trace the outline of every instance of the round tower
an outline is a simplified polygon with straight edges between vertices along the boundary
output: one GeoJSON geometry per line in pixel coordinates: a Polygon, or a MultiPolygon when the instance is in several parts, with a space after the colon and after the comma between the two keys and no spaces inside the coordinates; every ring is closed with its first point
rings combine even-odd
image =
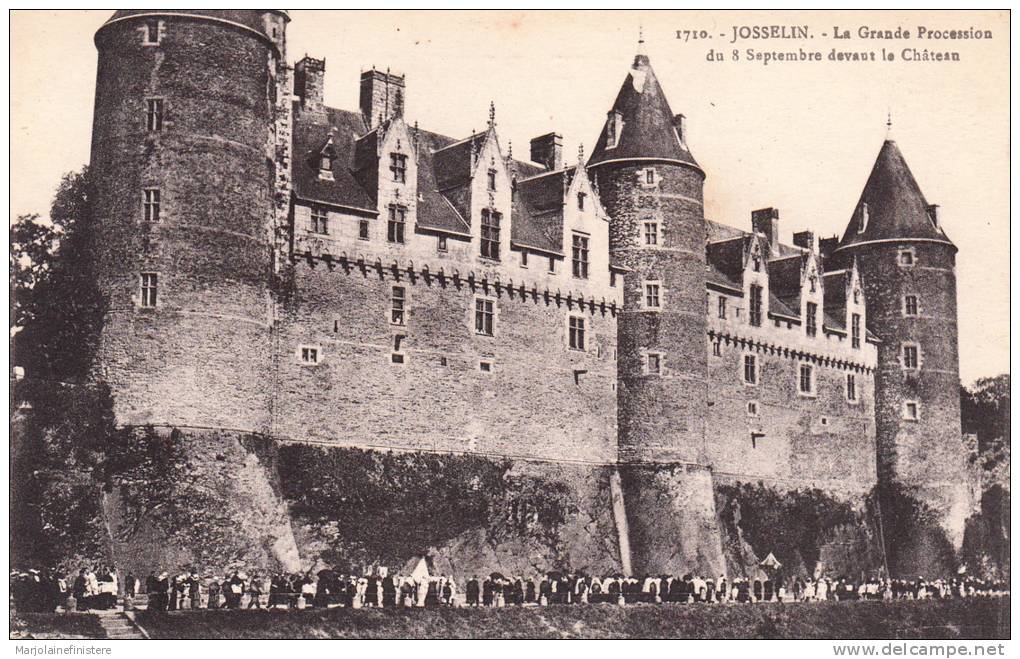
{"type": "Polygon", "coordinates": [[[270,341],[275,129],[274,120],[278,70],[284,63],[286,13],[250,10],[120,10],[97,31],[98,67],[90,170],[98,229],[95,244],[100,283],[109,300],[96,372],[112,389],[119,423],[190,426],[265,432],[270,425],[270,341]]]}
{"type": "Polygon", "coordinates": [[[841,266],[856,260],[865,290],[869,329],[880,338],[875,383],[876,428],[879,480],[885,494],[883,516],[891,518],[907,496],[935,511],[945,536],[925,541],[907,530],[904,523],[885,529],[891,571],[910,575],[944,573],[946,539],[957,549],[962,542],[965,519],[970,511],[969,486],[966,477],[966,452],[961,436],[955,260],[956,248],[942,229],[937,206],[927,203],[894,140],[885,140],[851,220],[833,256],[841,266]]]}
{"type": "Polygon", "coordinates": [[[711,473],[705,463],[705,416],[707,392],[705,253],[706,228],[703,207],[704,174],[687,147],[684,116],[673,114],[646,54],[638,54],[614,103],[587,166],[610,219],[610,252],[613,262],[626,267],[623,309],[618,318],[618,438],[634,572],[657,573],[693,569],[717,574],[724,569],[715,520],[711,473]]]}
{"type": "Polygon", "coordinates": [[[613,261],[630,269],[624,280],[624,309],[618,320],[618,412],[620,459],[624,462],[701,462],[703,454],[707,369],[705,295],[705,224],[703,208],[703,184],[705,176],[685,144],[683,115],[673,115],[646,55],[638,54],[611,110],[588,165],[610,219],[610,253],[613,261]]]}

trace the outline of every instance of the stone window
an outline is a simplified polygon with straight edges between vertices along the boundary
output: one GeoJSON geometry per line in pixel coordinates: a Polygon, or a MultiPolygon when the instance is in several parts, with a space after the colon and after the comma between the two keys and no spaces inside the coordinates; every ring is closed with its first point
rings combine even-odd
{"type": "Polygon", "coordinates": [[[712,343],[712,350],[714,356],[721,356],[721,341],[717,340],[712,343]]]}
{"type": "Polygon", "coordinates": [[[646,374],[651,375],[661,375],[663,371],[663,363],[664,355],[659,352],[648,352],[646,358],[646,374]]]}
{"type": "Polygon", "coordinates": [[[903,312],[905,316],[918,316],[918,303],[917,296],[913,295],[904,295],[903,312]]]}
{"type": "Polygon", "coordinates": [[[405,239],[406,207],[395,205],[389,205],[389,216],[387,230],[387,241],[393,243],[404,243],[405,239]]]}
{"type": "Polygon", "coordinates": [[[718,298],[718,317],[721,319],[726,319],[727,315],[727,298],[721,294],[718,298]]]}
{"type": "Polygon", "coordinates": [[[846,397],[849,402],[857,402],[857,391],[855,374],[849,373],[846,376],[846,397]]]}
{"type": "Polygon", "coordinates": [[[801,395],[813,396],[815,393],[815,376],[812,364],[801,363],[799,367],[798,390],[801,395]]]}
{"type": "Polygon", "coordinates": [[[818,305],[813,302],[807,302],[806,307],[806,334],[809,336],[816,336],[817,332],[817,319],[818,305]]]}
{"type": "Polygon", "coordinates": [[[328,212],[324,209],[320,207],[313,207],[311,211],[311,231],[314,233],[326,235],[329,233],[328,228],[328,212]]]}
{"type": "Polygon", "coordinates": [[[617,272],[612,270],[610,272],[610,287],[616,287],[617,285],[617,272]]]}
{"type": "Polygon", "coordinates": [[[477,335],[494,336],[495,306],[494,300],[483,298],[476,298],[475,303],[475,329],[477,335]]]}
{"type": "Polygon", "coordinates": [[[390,153],[390,170],[391,170],[394,182],[402,183],[406,183],[407,161],[407,155],[396,153],[390,153]]]}
{"type": "Polygon", "coordinates": [[[586,341],[585,332],[585,318],[577,316],[570,316],[568,321],[569,335],[569,348],[575,350],[585,350],[586,341]]]}
{"type": "Polygon", "coordinates": [[[660,310],[661,308],[660,290],[661,286],[660,282],[652,282],[646,281],[643,286],[644,290],[644,305],[645,309],[654,310],[660,310]]]}
{"type": "Polygon", "coordinates": [[[747,416],[757,417],[759,410],[758,401],[748,401],[746,406],[747,416]]]}
{"type": "Polygon", "coordinates": [[[445,236],[438,236],[437,243],[437,252],[447,252],[448,248],[447,237],[445,236]]]}
{"type": "Polygon", "coordinates": [[[390,323],[396,325],[405,325],[406,289],[402,286],[393,286],[391,293],[391,308],[390,323]]]}
{"type": "Polygon", "coordinates": [[[581,212],[585,210],[585,204],[586,194],[583,192],[577,192],[577,200],[578,208],[581,212]]]}
{"type": "Polygon", "coordinates": [[[364,219],[359,220],[359,232],[358,237],[362,240],[369,240],[369,221],[364,219]]]}
{"type": "Polygon", "coordinates": [[[761,326],[762,322],[762,303],[763,289],[760,285],[754,284],[750,286],[749,315],[749,321],[752,326],[761,326]]]}
{"type": "Polygon", "coordinates": [[[919,347],[915,344],[904,344],[902,347],[902,367],[905,369],[915,370],[919,368],[919,347]]]}
{"type": "Polygon", "coordinates": [[[522,249],[520,256],[520,264],[522,268],[528,268],[528,253],[526,249],[522,249]]]}
{"type": "Polygon", "coordinates": [[[657,185],[657,174],[655,168],[646,168],[641,175],[641,182],[643,187],[651,187],[657,185]]]}
{"type": "Polygon", "coordinates": [[[298,351],[300,362],[307,365],[316,365],[320,363],[322,356],[321,349],[316,346],[300,346],[298,351]]]}
{"type": "Polygon", "coordinates": [[[902,418],[908,421],[919,421],[919,403],[915,401],[909,400],[903,403],[902,418]]]}
{"type": "Polygon", "coordinates": [[[659,243],[659,225],[657,221],[643,221],[644,243],[647,246],[657,246],[659,243]]]}
{"type": "Polygon", "coordinates": [[[491,361],[481,360],[479,363],[479,370],[485,373],[489,373],[493,370],[493,366],[491,361]]]}
{"type": "Polygon", "coordinates": [[[916,263],[916,255],[913,248],[901,248],[898,253],[898,264],[902,267],[913,267],[916,263]]]}
{"type": "Polygon", "coordinates": [[[160,218],[161,206],[161,194],[159,188],[148,188],[143,190],[143,218],[145,222],[158,222],[160,218]]]}
{"type": "Polygon", "coordinates": [[[489,169],[487,173],[487,190],[492,192],[496,191],[496,169],[489,169]]]}
{"type": "Polygon", "coordinates": [[[859,349],[861,345],[861,319],[860,314],[853,313],[851,319],[851,340],[852,348],[859,349]]]}
{"type": "Polygon", "coordinates": [[[483,209],[481,223],[481,256],[488,259],[499,260],[500,256],[500,232],[501,214],[497,212],[487,209],[483,209]]]}
{"type": "Polygon", "coordinates": [[[589,252],[589,237],[574,233],[572,240],[572,258],[573,276],[577,278],[588,279],[589,262],[588,260],[589,252]]]}
{"type": "Polygon", "coordinates": [[[163,29],[163,21],[151,20],[145,23],[143,34],[143,45],[160,45],[163,29]]]}
{"type": "Polygon", "coordinates": [[[548,272],[552,274],[556,273],[556,261],[554,257],[549,257],[548,266],[548,272]]]}
{"type": "Polygon", "coordinates": [[[391,362],[397,364],[404,364],[406,360],[404,352],[402,350],[403,342],[406,336],[402,334],[398,334],[393,336],[393,351],[391,354],[391,362]]]}
{"type": "Polygon", "coordinates": [[[146,130],[150,132],[159,132],[163,130],[164,112],[164,100],[159,98],[150,98],[146,100],[146,130]]]}
{"type": "Polygon", "coordinates": [[[743,380],[745,384],[754,385],[758,384],[758,373],[757,356],[752,354],[745,354],[743,357],[743,380]]]}
{"type": "Polygon", "coordinates": [[[140,303],[142,308],[156,308],[158,299],[158,275],[155,273],[142,273],[140,277],[140,303]]]}

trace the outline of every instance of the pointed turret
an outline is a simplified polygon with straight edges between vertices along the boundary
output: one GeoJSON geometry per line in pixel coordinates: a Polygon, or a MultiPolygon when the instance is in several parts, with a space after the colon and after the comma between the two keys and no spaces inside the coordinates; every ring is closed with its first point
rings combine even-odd
{"type": "Polygon", "coordinates": [[[658,159],[682,163],[699,167],[685,143],[682,115],[674,115],[647,57],[640,47],[630,71],[618,94],[588,162],[589,166],[606,161],[634,159],[658,159]]]}
{"type": "Polygon", "coordinates": [[[936,241],[952,244],[938,222],[937,207],[927,202],[894,140],[887,139],[883,144],[854,212],[840,243],[841,249],[853,244],[883,240],[913,240],[936,241]]]}
{"type": "Polygon", "coordinates": [[[880,339],[875,379],[876,449],[882,515],[891,515],[898,523],[883,530],[891,576],[944,572],[953,569],[951,552],[933,548],[959,548],[963,540],[964,522],[972,504],[966,481],[961,476],[966,470],[967,452],[961,435],[955,261],[956,249],[941,227],[936,206],[928,204],[895,142],[886,137],[842,240],[829,263],[831,269],[857,267],[865,294],[867,328],[880,339]],[[937,524],[909,517],[913,506],[923,506],[937,524]]]}

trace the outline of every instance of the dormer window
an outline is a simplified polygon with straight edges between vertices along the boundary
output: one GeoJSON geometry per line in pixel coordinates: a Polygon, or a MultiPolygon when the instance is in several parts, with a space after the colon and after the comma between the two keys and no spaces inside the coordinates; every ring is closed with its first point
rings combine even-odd
{"type": "Polygon", "coordinates": [[[399,153],[390,153],[390,168],[393,177],[393,181],[399,183],[406,183],[407,156],[399,153]]]}
{"type": "Polygon", "coordinates": [[[487,173],[487,190],[492,192],[496,191],[496,169],[489,169],[487,173]]]}
{"type": "Polygon", "coordinates": [[[863,233],[866,229],[869,218],[869,209],[867,203],[862,203],[860,209],[859,218],[858,233],[863,233]]]}
{"type": "Polygon", "coordinates": [[[623,125],[622,115],[616,111],[610,111],[607,116],[606,133],[607,137],[606,142],[606,148],[611,149],[617,147],[623,125]]]}
{"type": "Polygon", "coordinates": [[[336,159],[336,152],[333,143],[333,136],[331,133],[320,152],[319,157],[319,178],[329,180],[334,180],[332,169],[334,160],[336,159]]]}
{"type": "Polygon", "coordinates": [[[761,326],[762,320],[762,308],[763,288],[759,285],[752,285],[750,288],[749,311],[749,321],[752,326],[761,326]]]}
{"type": "Polygon", "coordinates": [[[756,249],[752,255],[751,259],[754,272],[761,272],[762,259],[759,251],[756,249]]]}
{"type": "Polygon", "coordinates": [[[578,210],[583,211],[585,210],[585,202],[586,194],[583,192],[579,192],[577,195],[577,200],[578,210]]]}
{"type": "Polygon", "coordinates": [[[816,336],[817,332],[817,304],[809,301],[806,305],[806,334],[809,336],[816,336]]]}

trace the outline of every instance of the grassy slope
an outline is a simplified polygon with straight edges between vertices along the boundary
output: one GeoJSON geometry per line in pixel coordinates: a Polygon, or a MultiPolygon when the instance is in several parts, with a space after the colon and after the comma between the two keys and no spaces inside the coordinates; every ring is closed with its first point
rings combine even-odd
{"type": "Polygon", "coordinates": [[[95,615],[80,613],[61,614],[55,613],[19,613],[10,617],[10,638],[59,639],[76,639],[80,638],[97,639],[106,639],[106,634],[99,621],[95,615]]]}
{"type": "Polygon", "coordinates": [[[215,611],[139,616],[139,621],[154,638],[823,638],[1009,638],[1009,599],[995,600],[833,603],[709,606],[664,605],[619,607],[606,605],[495,609],[359,610],[333,609],[326,611],[215,611]]]}

